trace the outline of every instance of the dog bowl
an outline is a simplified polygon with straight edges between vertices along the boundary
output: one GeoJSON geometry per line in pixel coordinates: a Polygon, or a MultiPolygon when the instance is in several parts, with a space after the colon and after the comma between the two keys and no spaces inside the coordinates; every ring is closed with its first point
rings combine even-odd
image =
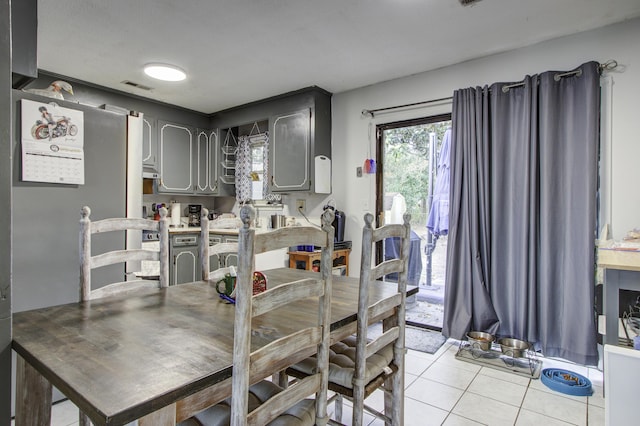
{"type": "Polygon", "coordinates": [[[466,333],[466,336],[469,341],[474,349],[479,349],[483,351],[489,351],[491,347],[493,341],[495,341],[495,336],[489,333],[476,331],[471,331],[466,333]]]}
{"type": "Polygon", "coordinates": [[[498,344],[500,345],[502,353],[508,356],[515,358],[519,358],[525,356],[526,351],[531,348],[528,342],[513,338],[502,338],[498,340],[498,344]]]}

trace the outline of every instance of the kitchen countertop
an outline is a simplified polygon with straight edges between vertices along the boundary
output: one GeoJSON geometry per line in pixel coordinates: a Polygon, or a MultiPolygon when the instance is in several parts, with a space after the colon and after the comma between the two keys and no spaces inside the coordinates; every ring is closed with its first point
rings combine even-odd
{"type": "MultiPolygon", "coordinates": [[[[199,234],[201,231],[201,227],[169,227],[169,234],[188,234],[195,233],[199,234]]],[[[220,228],[210,228],[209,232],[213,234],[230,235],[238,235],[238,229],[220,228]]]]}

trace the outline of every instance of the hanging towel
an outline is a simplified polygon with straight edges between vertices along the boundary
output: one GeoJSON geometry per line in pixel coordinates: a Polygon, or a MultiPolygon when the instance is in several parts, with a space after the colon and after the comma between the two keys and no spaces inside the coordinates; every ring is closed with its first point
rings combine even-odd
{"type": "Polygon", "coordinates": [[[444,135],[439,158],[435,185],[432,203],[426,226],[431,233],[438,236],[443,235],[447,235],[449,226],[449,199],[450,177],[450,149],[451,129],[447,129],[444,135]]]}

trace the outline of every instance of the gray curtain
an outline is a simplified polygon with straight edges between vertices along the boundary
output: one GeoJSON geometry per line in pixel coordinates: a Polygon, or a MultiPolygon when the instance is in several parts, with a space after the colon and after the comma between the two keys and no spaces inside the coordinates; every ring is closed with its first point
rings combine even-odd
{"type": "Polygon", "coordinates": [[[600,105],[599,64],[590,62],[578,67],[577,74],[551,71],[527,77],[515,87],[506,89],[507,83],[457,90],[453,98],[451,163],[450,219],[443,332],[445,336],[462,339],[468,330],[486,331],[501,337],[513,337],[531,342],[547,356],[559,357],[586,365],[596,365],[598,360],[593,308],[594,296],[595,249],[600,105]]]}

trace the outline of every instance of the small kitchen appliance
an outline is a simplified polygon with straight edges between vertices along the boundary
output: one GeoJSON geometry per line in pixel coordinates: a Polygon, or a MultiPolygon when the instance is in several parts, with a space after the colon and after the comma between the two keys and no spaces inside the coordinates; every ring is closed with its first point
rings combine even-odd
{"type": "Polygon", "coordinates": [[[189,204],[188,209],[188,226],[193,227],[199,227],[201,224],[201,215],[202,205],[198,204],[189,204]]]}
{"type": "Polygon", "coordinates": [[[344,241],[345,224],[346,219],[345,212],[337,210],[334,206],[328,204],[324,206],[323,210],[330,209],[334,211],[335,216],[332,225],[335,231],[334,238],[334,242],[340,243],[344,241]]]}

